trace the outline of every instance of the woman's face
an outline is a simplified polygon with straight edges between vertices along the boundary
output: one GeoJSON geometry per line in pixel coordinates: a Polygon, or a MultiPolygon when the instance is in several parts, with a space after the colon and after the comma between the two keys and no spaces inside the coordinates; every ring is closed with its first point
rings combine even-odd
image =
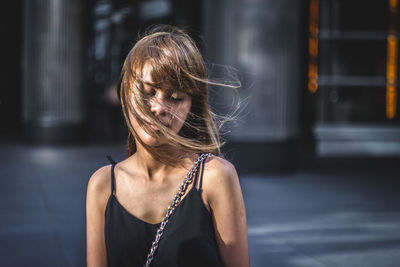
{"type": "MultiPolygon", "coordinates": [[[[149,71],[148,73],[145,68],[143,72],[144,89],[144,93],[147,97],[146,102],[147,106],[152,114],[156,117],[159,123],[160,123],[175,133],[178,133],[182,127],[187,117],[191,107],[192,101],[190,96],[173,88],[168,82],[161,85],[161,88],[156,88],[150,85],[152,82],[149,71]]],[[[159,137],[151,135],[140,125],[135,116],[130,113],[129,116],[132,126],[140,139],[147,145],[152,146],[159,146],[167,143],[167,139],[161,135],[159,137]]],[[[140,112],[133,99],[132,100],[133,106],[138,116],[154,130],[159,133],[158,127],[150,122],[150,119],[140,112]]]]}

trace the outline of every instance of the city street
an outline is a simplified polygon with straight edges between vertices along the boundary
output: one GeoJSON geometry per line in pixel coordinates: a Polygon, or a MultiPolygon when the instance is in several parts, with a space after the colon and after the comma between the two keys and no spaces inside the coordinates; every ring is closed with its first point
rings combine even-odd
{"type": "MultiPolygon", "coordinates": [[[[391,170],[371,170],[356,169],[351,171],[342,170],[334,172],[311,171],[303,170],[295,173],[253,174],[239,174],[247,210],[251,265],[255,267],[267,266],[288,267],[362,266],[391,267],[399,266],[400,258],[400,207],[399,172],[391,170]]],[[[124,158],[124,145],[99,145],[44,147],[29,146],[19,143],[5,143],[0,143],[0,266],[61,266],[85,266],[85,193],[89,177],[99,167],[107,164],[106,155],[111,154],[116,161],[124,158]]]]}

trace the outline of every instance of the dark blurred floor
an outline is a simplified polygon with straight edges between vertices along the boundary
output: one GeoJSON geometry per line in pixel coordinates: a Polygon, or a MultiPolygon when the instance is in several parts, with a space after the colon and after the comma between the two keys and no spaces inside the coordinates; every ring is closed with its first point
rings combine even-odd
{"type": "MultiPolygon", "coordinates": [[[[398,171],[392,169],[380,170],[376,168],[368,172],[368,165],[357,169],[333,172],[325,173],[321,171],[303,171],[291,174],[245,175],[240,176],[247,209],[251,262],[251,266],[302,266],[306,267],[321,266],[377,266],[382,267],[399,266],[400,258],[400,176],[398,171]]],[[[104,145],[76,147],[39,147],[23,145],[17,142],[11,143],[2,141],[0,148],[0,266],[85,266],[85,194],[87,182],[91,174],[101,166],[107,164],[105,155],[110,154],[120,161],[124,156],[123,145],[104,145]]]]}

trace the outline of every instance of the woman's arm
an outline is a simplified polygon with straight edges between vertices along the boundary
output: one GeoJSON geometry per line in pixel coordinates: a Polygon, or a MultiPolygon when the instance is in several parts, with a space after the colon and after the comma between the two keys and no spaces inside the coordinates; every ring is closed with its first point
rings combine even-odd
{"type": "Polygon", "coordinates": [[[222,158],[214,157],[208,160],[205,165],[203,183],[204,196],[206,203],[208,203],[213,216],[214,224],[218,246],[225,265],[229,267],[236,266],[245,267],[249,266],[248,238],[247,234],[246,217],[245,207],[238,177],[237,173],[233,165],[222,158]]]}
{"type": "Polygon", "coordinates": [[[87,187],[86,206],[86,218],[87,240],[87,267],[107,267],[107,254],[105,244],[104,227],[105,209],[110,192],[110,182],[111,169],[109,165],[101,168],[94,173],[90,179],[87,187]]]}

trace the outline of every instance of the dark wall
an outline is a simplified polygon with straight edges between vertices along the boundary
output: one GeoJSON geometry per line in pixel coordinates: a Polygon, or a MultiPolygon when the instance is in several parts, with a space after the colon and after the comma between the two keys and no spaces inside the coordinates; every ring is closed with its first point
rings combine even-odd
{"type": "MultiPolygon", "coordinates": [[[[91,140],[118,139],[125,138],[127,130],[118,126],[125,123],[121,115],[120,107],[111,105],[105,97],[107,91],[117,78],[124,59],[137,38],[139,33],[144,31],[148,26],[156,24],[170,24],[179,26],[184,28],[192,34],[195,40],[200,41],[198,46],[202,47],[201,39],[202,33],[202,0],[191,3],[181,0],[168,0],[170,7],[168,13],[161,16],[147,17],[140,15],[143,5],[147,1],[111,0],[89,0],[82,3],[85,13],[85,20],[82,26],[86,40],[81,40],[86,44],[84,60],[85,105],[86,111],[85,135],[91,140]],[[106,20],[110,25],[107,30],[102,32],[108,39],[110,45],[105,48],[105,57],[100,60],[95,57],[95,48],[99,40],[96,25],[99,19],[106,20]],[[110,10],[103,14],[96,13],[96,9],[103,3],[110,5],[110,10]],[[122,14],[122,20],[115,19],[122,14]],[[115,133],[118,127],[120,133],[115,133]]],[[[23,60],[24,30],[24,5],[27,1],[19,0],[2,2],[0,9],[0,34],[1,38],[0,47],[0,137],[8,136],[19,139],[23,138],[23,133],[27,131],[23,119],[23,78],[24,64],[23,60]]]]}
{"type": "Polygon", "coordinates": [[[1,38],[0,45],[0,135],[17,136],[21,134],[22,120],[21,112],[22,100],[21,92],[22,92],[21,69],[22,64],[21,60],[23,15],[22,0],[16,0],[12,1],[2,1],[0,9],[0,34],[1,38]]]}

